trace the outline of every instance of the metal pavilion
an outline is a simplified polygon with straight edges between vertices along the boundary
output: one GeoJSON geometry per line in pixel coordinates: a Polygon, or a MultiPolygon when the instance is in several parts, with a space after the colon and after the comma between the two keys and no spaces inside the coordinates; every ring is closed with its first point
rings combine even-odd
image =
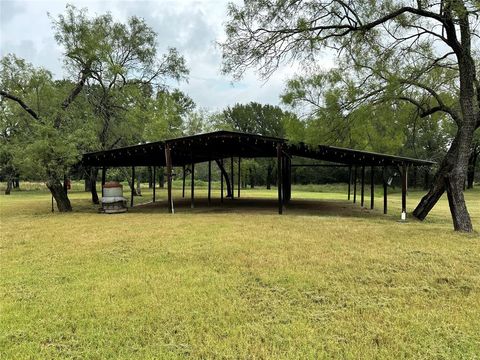
{"type": "MultiPolygon", "coordinates": [[[[323,145],[309,146],[303,143],[293,144],[286,139],[229,131],[218,131],[208,133],[165,140],[109,150],[83,154],[82,162],[84,166],[102,168],[102,189],[105,182],[107,168],[117,167],[132,167],[132,179],[135,179],[135,166],[152,166],[154,175],[156,167],[166,167],[166,174],[169,212],[174,213],[174,200],[172,194],[172,167],[183,167],[183,185],[185,189],[185,167],[190,166],[192,180],[191,185],[191,203],[194,207],[195,195],[194,188],[195,164],[208,162],[208,201],[211,201],[211,179],[212,161],[217,164],[221,172],[221,195],[223,200],[223,190],[224,178],[233,198],[234,190],[233,158],[238,158],[238,181],[237,196],[240,196],[240,162],[242,158],[277,158],[278,211],[280,215],[291,198],[291,168],[297,166],[344,166],[349,168],[350,178],[348,188],[348,199],[350,199],[351,189],[353,184],[353,202],[357,201],[357,179],[360,171],[360,189],[361,205],[364,207],[365,168],[370,167],[371,180],[370,208],[374,208],[374,179],[375,169],[381,169],[383,175],[384,205],[384,213],[387,213],[387,182],[384,173],[389,166],[399,170],[402,180],[402,213],[406,211],[406,199],[408,183],[408,168],[415,166],[430,166],[436,163],[431,161],[330,146],[323,145]],[[298,165],[291,163],[294,156],[333,163],[329,165],[323,164],[298,165]],[[230,179],[224,165],[224,159],[231,158],[230,179]]],[[[153,190],[153,200],[155,203],[155,184],[153,190]]],[[[133,207],[133,192],[130,203],[133,207]]]]}

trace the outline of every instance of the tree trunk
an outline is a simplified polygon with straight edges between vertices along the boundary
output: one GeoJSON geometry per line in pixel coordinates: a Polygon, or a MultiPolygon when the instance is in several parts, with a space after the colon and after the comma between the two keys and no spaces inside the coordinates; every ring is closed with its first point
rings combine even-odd
{"type": "Polygon", "coordinates": [[[269,161],[267,168],[266,186],[266,187],[269,191],[271,188],[272,176],[272,172],[273,168],[269,161]]]}
{"type": "Polygon", "coordinates": [[[84,191],[87,192],[91,192],[91,171],[86,171],[88,170],[87,168],[84,172],[84,191]]]}
{"type": "Polygon", "coordinates": [[[450,177],[446,177],[445,182],[450,211],[452,215],[452,219],[454,224],[454,229],[457,231],[473,232],[473,228],[469,214],[466,205],[464,198],[463,191],[462,183],[463,185],[465,180],[463,176],[463,180],[460,185],[458,179],[451,179],[450,177]],[[454,181],[456,180],[456,184],[454,181]]]}
{"type": "Polygon", "coordinates": [[[7,178],[5,193],[5,195],[10,195],[12,189],[13,183],[13,181],[9,178],[7,178]]]}
{"type": "Polygon", "coordinates": [[[133,182],[132,184],[131,173],[123,168],[122,167],[122,171],[127,180],[127,182],[131,192],[133,192],[133,196],[137,196],[136,190],[135,187],[135,183],[133,182]]]}
{"type": "Polygon", "coordinates": [[[63,188],[65,193],[68,194],[68,178],[66,174],[64,174],[63,184],[63,188]]]}
{"type": "Polygon", "coordinates": [[[469,232],[473,231],[471,220],[466,206],[463,194],[463,186],[468,162],[470,145],[473,137],[474,127],[464,123],[460,124],[455,138],[450,148],[440,166],[428,193],[422,199],[413,212],[414,216],[423,221],[430,211],[446,190],[447,192],[450,210],[455,230],[460,231],[469,232]]]}
{"type": "Polygon", "coordinates": [[[255,185],[255,182],[254,175],[251,168],[249,168],[249,176],[250,184],[250,188],[253,189],[255,185]]]}
{"type": "Polygon", "coordinates": [[[59,212],[68,212],[72,211],[72,207],[69,199],[60,180],[55,177],[51,177],[46,183],[47,187],[50,191],[56,202],[59,212]]]}
{"type": "Polygon", "coordinates": [[[99,198],[97,192],[96,184],[98,173],[98,168],[92,168],[90,172],[90,180],[89,178],[90,185],[90,189],[92,201],[93,204],[99,204],[99,198]]]}
{"type": "Polygon", "coordinates": [[[159,186],[162,190],[163,189],[165,185],[164,172],[164,168],[162,167],[160,167],[158,172],[159,180],[159,186]]]}
{"type": "Polygon", "coordinates": [[[216,162],[225,179],[227,190],[226,188],[227,192],[226,198],[231,198],[232,196],[232,191],[230,179],[227,172],[224,167],[221,163],[220,161],[216,160],[216,162]]]}
{"type": "Polygon", "coordinates": [[[417,186],[417,179],[418,171],[417,166],[413,166],[413,171],[411,184],[411,188],[416,188],[417,186]]]}
{"type": "Polygon", "coordinates": [[[472,152],[471,157],[470,155],[469,161],[467,175],[467,189],[472,189],[474,185],[475,171],[476,164],[478,157],[480,151],[475,147],[472,152]]]}
{"type": "Polygon", "coordinates": [[[147,167],[148,171],[148,176],[149,184],[148,182],[149,189],[152,189],[153,185],[153,171],[151,166],[149,166],[147,167]]]}
{"type": "Polygon", "coordinates": [[[458,60],[459,80],[460,89],[459,96],[461,115],[456,117],[457,132],[450,148],[441,164],[429,193],[423,197],[413,214],[422,221],[446,189],[455,231],[473,232],[473,226],[465,202],[463,191],[469,159],[471,152],[474,133],[480,124],[480,94],[476,93],[474,81],[476,76],[476,70],[471,48],[471,33],[469,25],[468,13],[464,12],[460,17],[461,51],[455,51],[458,60]]]}
{"type": "Polygon", "coordinates": [[[135,188],[135,184],[134,183],[133,184],[131,180],[127,180],[129,187],[131,192],[133,192],[133,196],[137,196],[137,193],[135,188]]]}
{"type": "Polygon", "coordinates": [[[141,191],[141,176],[139,175],[137,176],[137,180],[136,195],[138,196],[142,196],[141,191]]]}

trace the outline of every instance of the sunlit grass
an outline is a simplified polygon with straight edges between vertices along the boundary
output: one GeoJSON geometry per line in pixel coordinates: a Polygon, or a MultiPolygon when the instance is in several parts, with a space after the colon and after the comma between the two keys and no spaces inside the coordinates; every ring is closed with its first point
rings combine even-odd
{"type": "MultiPolygon", "coordinates": [[[[283,216],[278,215],[275,201],[276,189],[242,191],[241,199],[219,203],[219,191],[214,189],[214,204],[205,203],[206,188],[198,188],[196,208],[191,210],[188,199],[181,201],[181,189],[175,188],[176,215],[167,214],[164,190],[157,190],[158,203],[137,207],[118,215],[101,215],[89,201],[88,194],[78,191],[71,193],[74,212],[70,214],[51,213],[50,195],[44,191],[23,191],[0,197],[1,218],[0,270],[0,358],[263,358],[351,358],[356,359],[393,358],[476,359],[480,351],[480,234],[464,235],[453,232],[446,198],[442,200],[425,222],[399,222],[400,194],[390,195],[388,216],[382,214],[382,198],[378,196],[374,212],[346,202],[346,187],[334,186],[327,192],[310,192],[311,188],[296,187],[283,216]]],[[[480,192],[476,190],[466,195],[474,226],[480,230],[480,192]]],[[[143,196],[134,198],[136,204],[151,201],[151,190],[143,189],[143,196]]],[[[414,207],[422,193],[411,192],[408,199],[409,211],[414,207]]]]}

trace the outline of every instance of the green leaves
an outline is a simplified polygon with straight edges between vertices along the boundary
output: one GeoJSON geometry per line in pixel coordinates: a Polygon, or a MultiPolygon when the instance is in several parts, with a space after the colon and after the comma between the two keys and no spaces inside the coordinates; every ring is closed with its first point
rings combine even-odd
{"type": "MultiPolygon", "coordinates": [[[[398,99],[404,91],[402,79],[399,75],[391,74],[379,89],[378,83],[359,80],[354,77],[350,78],[347,73],[341,73],[339,69],[332,70],[307,77],[298,76],[288,82],[282,98],[283,102],[305,115],[303,138],[305,142],[314,145],[319,143],[416,157],[439,159],[445,152],[451,137],[446,135],[445,127],[448,123],[448,118],[439,114],[422,119],[418,115],[416,106],[398,99]]],[[[413,93],[409,96],[420,96],[413,93]]]]}
{"type": "Polygon", "coordinates": [[[170,91],[162,91],[157,94],[156,98],[149,101],[145,125],[143,137],[145,141],[153,141],[181,136],[186,132],[190,134],[201,131],[202,125],[202,120],[196,115],[192,113],[196,105],[191,98],[178,90],[170,91]]]}
{"type": "MultiPolygon", "coordinates": [[[[38,97],[45,93],[50,93],[53,85],[52,74],[44,68],[35,68],[29,63],[13,54],[8,54],[0,60],[0,89],[22,99],[29,104],[39,102],[38,97]]],[[[41,116],[42,111],[41,107],[37,106],[31,108],[41,116]]]]}
{"type": "Polygon", "coordinates": [[[38,69],[13,55],[8,55],[1,60],[0,81],[2,92],[8,91],[8,97],[1,97],[1,166],[18,169],[25,176],[37,179],[60,179],[79,159],[82,152],[103,149],[128,143],[144,141],[145,135],[156,136],[181,133],[183,129],[183,116],[194,108],[194,103],[189,97],[179,92],[157,97],[155,93],[159,87],[163,88],[167,77],[179,81],[186,78],[188,71],[184,57],[175,49],[171,48],[164,54],[158,56],[155,32],[143,19],[133,16],[124,23],[115,21],[109,13],[90,17],[86,10],[67,5],[65,13],[51,18],[56,41],[64,50],[64,61],[73,81],[65,80],[53,81],[50,73],[43,69],[38,69]],[[159,124],[165,124],[163,134],[154,133],[163,128],[159,124]],[[151,135],[145,131],[148,123],[151,135]]]}
{"type": "Polygon", "coordinates": [[[14,155],[15,163],[19,169],[23,176],[43,180],[53,176],[60,178],[67,172],[69,167],[76,163],[79,155],[74,137],[67,136],[58,136],[59,134],[51,128],[45,127],[40,127],[36,133],[36,137],[32,138],[30,142],[20,143],[14,149],[14,155]]]}
{"type": "Polygon", "coordinates": [[[56,18],[51,17],[55,36],[57,43],[64,48],[64,53],[65,57],[64,61],[67,67],[76,70],[98,66],[98,65],[105,57],[110,45],[107,40],[110,28],[113,21],[110,14],[98,16],[92,19],[88,18],[86,9],[79,10],[72,5],[67,5],[65,14],[61,14],[56,18]]]}
{"type": "Polygon", "coordinates": [[[217,120],[216,127],[221,129],[230,130],[234,130],[242,132],[267,136],[282,137],[284,136],[283,120],[287,114],[283,112],[283,110],[277,106],[259,104],[259,103],[252,102],[248,104],[237,104],[224,110],[222,114],[217,120]]]}
{"type": "Polygon", "coordinates": [[[87,70],[90,74],[90,80],[105,87],[120,86],[133,79],[146,82],[164,81],[166,77],[171,77],[178,81],[185,78],[188,73],[184,58],[180,55],[176,49],[168,49],[166,54],[158,56],[156,43],[157,35],[144,19],[133,16],[128,19],[126,23],[115,22],[109,13],[93,17],[89,17],[86,9],[78,9],[72,5],[67,5],[66,14],[60,14],[55,18],[51,17],[56,39],[59,45],[65,49],[65,64],[68,69],[76,73],[87,70]]]}

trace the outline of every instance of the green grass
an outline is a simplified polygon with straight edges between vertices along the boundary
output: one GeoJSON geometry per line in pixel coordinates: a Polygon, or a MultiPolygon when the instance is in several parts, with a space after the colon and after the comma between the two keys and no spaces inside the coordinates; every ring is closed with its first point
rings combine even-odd
{"type": "MultiPolygon", "coordinates": [[[[99,215],[85,193],[77,191],[70,194],[75,212],[68,214],[50,213],[50,195],[37,190],[13,192],[10,196],[0,196],[1,219],[0,266],[0,359],[49,358],[115,359],[176,358],[251,358],[440,359],[480,359],[480,234],[464,235],[453,232],[446,199],[442,200],[424,223],[409,218],[408,223],[399,223],[400,197],[394,193],[390,198],[389,216],[381,214],[382,198],[377,199],[378,210],[369,211],[345,201],[344,187],[317,187],[332,192],[314,192],[307,186],[294,188],[293,199],[307,199],[290,204],[282,216],[276,214],[275,189],[242,191],[242,199],[209,206],[199,199],[196,209],[190,209],[187,201],[180,201],[180,190],[175,191],[176,215],[166,213],[165,191],[158,191],[159,203],[136,207],[124,215],[99,215]]],[[[480,191],[476,190],[466,194],[475,228],[480,230],[480,191]]],[[[411,192],[407,206],[412,210],[422,193],[411,192]]],[[[135,198],[136,204],[149,201],[151,193],[145,189],[144,196],[135,198]]],[[[206,196],[204,187],[197,194],[206,196]]]]}

